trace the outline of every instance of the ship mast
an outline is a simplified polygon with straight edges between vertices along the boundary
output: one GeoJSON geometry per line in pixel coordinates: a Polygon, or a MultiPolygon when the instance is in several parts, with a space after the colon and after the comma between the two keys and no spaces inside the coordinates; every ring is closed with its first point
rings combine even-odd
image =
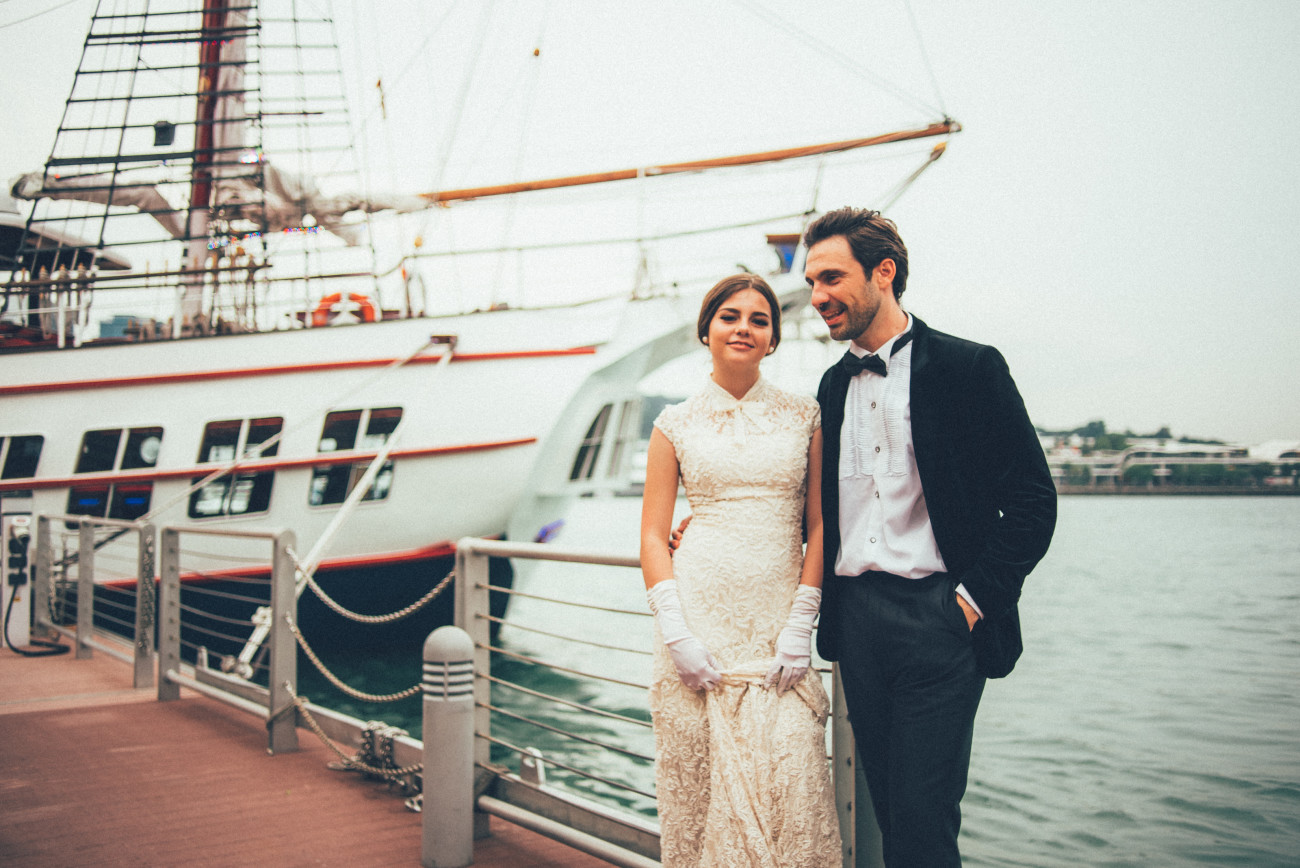
{"type": "Polygon", "coordinates": [[[221,42],[213,37],[223,23],[226,0],[204,0],[202,16],[202,37],[198,69],[195,140],[189,207],[186,223],[186,240],[183,258],[185,267],[193,274],[184,279],[180,307],[180,321],[192,321],[202,312],[203,278],[200,272],[204,264],[212,188],[215,100],[213,96],[214,73],[219,67],[221,42]]]}

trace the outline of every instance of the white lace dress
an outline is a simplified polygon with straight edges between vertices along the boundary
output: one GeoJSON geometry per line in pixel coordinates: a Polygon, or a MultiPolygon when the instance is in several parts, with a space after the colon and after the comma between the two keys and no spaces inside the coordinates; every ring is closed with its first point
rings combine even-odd
{"type": "Polygon", "coordinates": [[[708,694],[684,687],[657,634],[650,702],[656,736],[656,775],[663,866],[798,868],[841,865],[841,845],[826,754],[825,723],[830,705],[816,672],[781,697],[760,685],[774,658],[776,640],[789,615],[802,565],[802,522],[808,445],[820,422],[816,400],[779,390],[762,379],[739,401],[710,380],[703,392],[662,412],[655,424],[673,444],[693,518],[672,563],[687,624],[717,659],[723,671],[723,685],[708,694]]]}

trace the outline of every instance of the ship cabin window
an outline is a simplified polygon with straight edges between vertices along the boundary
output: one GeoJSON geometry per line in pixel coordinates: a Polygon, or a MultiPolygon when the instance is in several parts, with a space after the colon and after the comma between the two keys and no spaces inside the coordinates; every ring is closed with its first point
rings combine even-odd
{"type": "Polygon", "coordinates": [[[606,404],[601,409],[591,424],[578,450],[570,475],[570,480],[590,479],[593,475],[606,429],[612,409],[612,404],[606,404]]]}
{"type": "MultiPolygon", "coordinates": [[[[318,447],[319,453],[343,452],[355,450],[377,451],[383,447],[400,422],[403,410],[399,407],[338,411],[327,414],[318,447]]],[[[369,461],[347,462],[315,466],[309,492],[309,505],[316,506],[343,503],[369,467],[369,461]]],[[[368,501],[387,499],[394,475],[394,465],[391,460],[385,462],[362,499],[368,501]]]]}
{"type": "MultiPolygon", "coordinates": [[[[156,465],[162,442],[163,430],[160,426],[125,429],[99,429],[85,432],[75,470],[77,474],[149,469],[156,465]]],[[[131,480],[88,483],[70,486],[66,513],[126,520],[135,520],[148,513],[151,501],[153,480],[131,480]]]]}
{"type": "MultiPolygon", "coordinates": [[[[191,494],[188,513],[191,518],[206,518],[266,512],[269,508],[275,474],[273,470],[254,472],[234,472],[209,480],[191,494]]],[[[232,462],[240,455],[252,459],[273,457],[278,451],[278,441],[262,446],[281,432],[283,425],[282,417],[213,421],[206,426],[198,457],[199,464],[232,462]]],[[[199,483],[205,477],[196,477],[191,484],[199,483]]]]}
{"type": "Polygon", "coordinates": [[[34,477],[43,447],[43,436],[37,435],[0,437],[0,479],[10,479],[34,477]]]}
{"type": "Polygon", "coordinates": [[[111,471],[116,463],[118,448],[122,433],[121,429],[88,431],[84,434],[75,473],[85,473],[111,471]]]}
{"type": "Polygon", "coordinates": [[[621,405],[619,419],[615,432],[608,469],[608,476],[616,478],[621,477],[625,472],[625,464],[629,455],[629,445],[635,441],[639,432],[641,413],[641,402],[637,400],[628,400],[621,405]]]}

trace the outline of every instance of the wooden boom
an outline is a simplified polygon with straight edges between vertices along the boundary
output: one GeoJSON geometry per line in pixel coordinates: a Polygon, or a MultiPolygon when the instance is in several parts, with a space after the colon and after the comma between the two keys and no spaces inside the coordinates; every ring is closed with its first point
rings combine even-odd
{"type": "Polygon", "coordinates": [[[650,176],[701,171],[709,169],[758,164],[839,152],[890,143],[955,133],[961,130],[960,124],[950,118],[923,128],[889,133],[865,138],[734,156],[622,170],[427,193],[419,194],[434,203],[460,201],[546,189],[594,184],[650,176]]]}

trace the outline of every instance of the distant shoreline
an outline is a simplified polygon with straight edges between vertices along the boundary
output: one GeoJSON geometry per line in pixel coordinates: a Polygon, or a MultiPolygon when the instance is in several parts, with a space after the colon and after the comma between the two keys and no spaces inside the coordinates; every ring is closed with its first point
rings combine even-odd
{"type": "Polygon", "coordinates": [[[1294,486],[1278,487],[1246,486],[1161,486],[1155,487],[1131,486],[1057,485],[1057,493],[1062,495],[1113,496],[1270,496],[1300,496],[1300,487],[1294,486]]]}

